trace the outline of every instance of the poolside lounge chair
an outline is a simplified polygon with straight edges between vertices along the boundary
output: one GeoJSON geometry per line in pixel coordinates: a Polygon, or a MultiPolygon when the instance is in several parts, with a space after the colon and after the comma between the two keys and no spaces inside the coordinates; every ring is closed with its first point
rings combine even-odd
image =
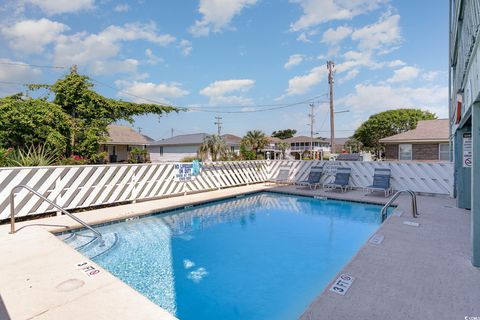
{"type": "Polygon", "coordinates": [[[269,180],[269,182],[271,182],[281,184],[291,184],[292,182],[289,177],[290,173],[290,167],[280,167],[279,169],[276,177],[269,180]]]}
{"type": "Polygon", "coordinates": [[[322,184],[320,182],[322,176],[323,170],[323,166],[312,166],[310,169],[309,176],[308,174],[307,180],[301,181],[296,182],[296,185],[305,186],[307,186],[311,189],[315,189],[322,184]]]}
{"type": "Polygon", "coordinates": [[[390,184],[391,173],[391,169],[387,168],[375,168],[374,173],[373,180],[373,184],[365,188],[366,190],[371,192],[376,191],[384,191],[386,198],[393,191],[390,184]]]}
{"type": "Polygon", "coordinates": [[[338,167],[336,171],[334,181],[330,183],[327,183],[323,185],[324,189],[326,187],[328,188],[335,189],[338,187],[340,188],[342,192],[347,191],[349,184],[351,169],[350,167],[338,167]]]}

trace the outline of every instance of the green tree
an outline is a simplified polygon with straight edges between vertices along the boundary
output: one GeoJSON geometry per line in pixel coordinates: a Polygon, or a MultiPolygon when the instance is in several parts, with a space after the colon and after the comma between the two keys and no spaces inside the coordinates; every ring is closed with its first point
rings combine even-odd
{"type": "Polygon", "coordinates": [[[356,130],[353,136],[355,139],[362,143],[363,147],[368,150],[375,151],[377,154],[383,148],[379,142],[380,139],[407,131],[416,128],[417,124],[419,120],[429,120],[436,119],[436,115],[428,111],[423,111],[419,109],[397,109],[382,112],[373,115],[356,130]]]}
{"type": "Polygon", "coordinates": [[[61,107],[55,104],[42,99],[25,98],[20,94],[0,99],[0,147],[6,148],[25,149],[34,146],[42,146],[56,153],[61,154],[65,153],[67,146],[72,124],[71,117],[63,111],[61,107]]]}
{"type": "Polygon", "coordinates": [[[292,138],[297,132],[297,130],[293,129],[287,129],[283,130],[273,131],[272,136],[283,140],[284,139],[292,138]]]}
{"type": "Polygon", "coordinates": [[[361,151],[362,143],[354,138],[355,137],[351,137],[345,142],[345,146],[353,153],[357,153],[361,151]]]}
{"type": "Polygon", "coordinates": [[[290,144],[287,142],[279,142],[277,145],[278,149],[279,148],[282,153],[282,159],[285,159],[286,150],[290,147],[290,144]]]}
{"type": "Polygon", "coordinates": [[[203,142],[198,151],[199,156],[203,159],[207,159],[210,154],[213,161],[217,161],[218,158],[225,157],[228,153],[228,147],[224,139],[218,135],[211,135],[204,138],[203,142]]]}
{"type": "Polygon", "coordinates": [[[265,146],[268,142],[268,139],[266,135],[262,131],[258,130],[254,130],[252,131],[248,131],[246,135],[242,138],[242,142],[241,143],[251,148],[255,153],[256,154],[258,154],[261,149],[265,147],[265,146]]]}
{"type": "Polygon", "coordinates": [[[165,113],[181,111],[174,107],[156,104],[136,103],[113,99],[104,97],[97,93],[93,89],[94,85],[88,77],[77,73],[76,68],[72,68],[71,72],[64,77],[55,82],[50,88],[54,95],[53,103],[61,107],[65,113],[71,116],[73,124],[69,140],[69,146],[72,152],[89,157],[98,152],[98,147],[100,143],[104,142],[107,136],[107,126],[115,121],[122,120],[133,122],[133,116],[147,114],[151,113],[160,115],[165,113]]]}

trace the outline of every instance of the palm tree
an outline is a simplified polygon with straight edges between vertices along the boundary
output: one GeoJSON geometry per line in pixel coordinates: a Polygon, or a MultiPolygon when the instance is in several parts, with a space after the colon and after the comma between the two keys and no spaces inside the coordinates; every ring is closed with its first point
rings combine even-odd
{"type": "Polygon", "coordinates": [[[282,159],[285,159],[285,155],[286,151],[290,146],[291,145],[287,142],[283,141],[277,144],[277,146],[280,150],[282,153],[282,159]]]}
{"type": "Polygon", "coordinates": [[[226,143],[223,138],[218,135],[211,135],[204,138],[203,142],[198,151],[199,156],[203,159],[207,159],[209,154],[214,162],[219,158],[225,156],[228,152],[228,147],[226,143]]]}
{"type": "Polygon", "coordinates": [[[254,130],[252,131],[248,131],[246,135],[243,137],[242,142],[247,145],[251,147],[255,152],[257,155],[259,151],[259,150],[265,147],[265,146],[268,142],[268,139],[266,135],[262,131],[258,130],[254,130]]]}

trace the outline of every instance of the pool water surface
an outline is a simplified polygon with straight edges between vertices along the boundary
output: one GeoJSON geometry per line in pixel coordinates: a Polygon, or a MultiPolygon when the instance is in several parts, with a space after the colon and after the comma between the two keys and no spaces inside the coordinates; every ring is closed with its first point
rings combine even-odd
{"type": "Polygon", "coordinates": [[[96,256],[90,255],[94,261],[157,304],[181,319],[296,319],[354,255],[381,224],[380,206],[376,205],[263,192],[232,199],[225,200],[167,213],[154,215],[134,220],[96,227],[104,235],[115,235],[115,241],[110,244],[111,248],[96,256]]]}

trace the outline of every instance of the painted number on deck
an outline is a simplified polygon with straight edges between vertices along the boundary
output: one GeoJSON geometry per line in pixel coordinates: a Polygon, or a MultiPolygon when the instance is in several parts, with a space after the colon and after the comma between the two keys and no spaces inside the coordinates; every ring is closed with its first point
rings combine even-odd
{"type": "Polygon", "coordinates": [[[352,284],[355,278],[346,274],[341,274],[337,279],[330,288],[329,290],[340,295],[345,295],[348,290],[352,284]]]}
{"type": "Polygon", "coordinates": [[[96,275],[100,273],[100,270],[88,262],[83,262],[76,265],[76,267],[82,272],[88,276],[92,276],[96,275]]]}

